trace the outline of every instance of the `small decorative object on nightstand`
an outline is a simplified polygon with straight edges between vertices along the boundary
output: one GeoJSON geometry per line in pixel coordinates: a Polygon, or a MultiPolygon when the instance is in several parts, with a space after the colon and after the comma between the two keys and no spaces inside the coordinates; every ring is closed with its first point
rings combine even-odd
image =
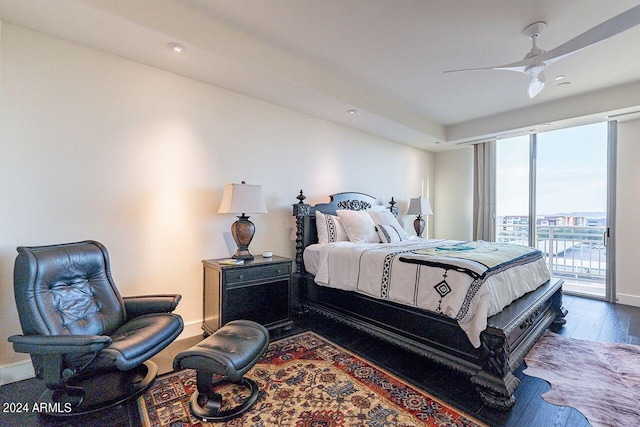
{"type": "Polygon", "coordinates": [[[282,328],[290,328],[292,324],[290,309],[292,289],[292,259],[274,255],[270,258],[258,256],[239,265],[224,264],[225,259],[211,259],[203,261],[204,275],[203,322],[202,329],[206,335],[210,335],[222,326],[232,320],[243,319],[251,320],[261,324],[271,330],[282,328]]]}
{"type": "Polygon", "coordinates": [[[410,199],[410,203],[407,214],[410,215],[417,215],[417,217],[414,221],[414,228],[418,237],[422,237],[423,232],[425,227],[425,220],[421,217],[424,215],[429,215],[433,214],[430,204],[429,199],[424,197],[419,197],[410,199]]]}

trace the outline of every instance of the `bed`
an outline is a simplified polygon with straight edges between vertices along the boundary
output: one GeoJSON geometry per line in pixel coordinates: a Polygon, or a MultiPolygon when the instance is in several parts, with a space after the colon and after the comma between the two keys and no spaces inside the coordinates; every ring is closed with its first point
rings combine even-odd
{"type": "MultiPolygon", "coordinates": [[[[330,202],[313,205],[305,203],[306,198],[301,190],[293,207],[293,214],[296,219],[296,246],[293,303],[295,312],[302,313],[310,311],[343,323],[468,375],[486,405],[507,411],[515,404],[514,392],[520,381],[513,373],[529,350],[549,326],[560,327],[565,321],[566,310],[562,306],[562,280],[549,277],[540,254],[530,250],[512,256],[507,269],[505,261],[479,262],[460,257],[455,252],[495,249],[484,242],[465,242],[420,239],[399,235],[404,231],[374,222],[374,230],[380,235],[353,236],[354,226],[349,217],[362,214],[385,210],[396,216],[398,211],[393,198],[387,207],[378,205],[375,197],[355,191],[330,195],[330,202]],[[493,302],[492,281],[501,282],[519,283],[517,293],[499,303],[493,302]],[[367,275],[373,270],[382,270],[382,279],[374,279],[375,285],[368,285],[367,275]],[[398,292],[399,284],[404,280],[415,284],[410,292],[398,292]],[[456,297],[452,290],[464,285],[468,287],[456,297]],[[430,301],[425,296],[434,292],[436,301],[430,301]],[[459,278],[460,284],[448,285],[459,278]]],[[[367,225],[366,233],[372,232],[367,225]]]]}

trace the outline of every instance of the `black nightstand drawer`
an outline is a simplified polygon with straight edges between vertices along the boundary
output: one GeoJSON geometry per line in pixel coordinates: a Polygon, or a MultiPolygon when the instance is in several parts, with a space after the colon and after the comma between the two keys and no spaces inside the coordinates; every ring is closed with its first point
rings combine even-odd
{"type": "Polygon", "coordinates": [[[284,276],[289,276],[291,269],[291,264],[280,264],[269,266],[262,266],[258,268],[254,268],[250,267],[246,268],[223,269],[224,280],[227,285],[242,283],[243,284],[258,280],[268,280],[284,276]]]}

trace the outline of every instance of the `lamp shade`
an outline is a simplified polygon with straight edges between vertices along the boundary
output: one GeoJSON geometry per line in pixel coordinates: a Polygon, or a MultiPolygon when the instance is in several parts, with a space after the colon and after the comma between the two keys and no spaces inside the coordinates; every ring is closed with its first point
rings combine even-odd
{"type": "Polygon", "coordinates": [[[225,185],[222,201],[218,213],[222,213],[263,214],[267,212],[261,185],[251,185],[243,182],[240,184],[229,184],[225,185]]]}
{"type": "Polygon", "coordinates": [[[429,215],[433,214],[433,212],[428,198],[422,197],[412,198],[411,197],[409,207],[407,213],[409,215],[429,215]]]}

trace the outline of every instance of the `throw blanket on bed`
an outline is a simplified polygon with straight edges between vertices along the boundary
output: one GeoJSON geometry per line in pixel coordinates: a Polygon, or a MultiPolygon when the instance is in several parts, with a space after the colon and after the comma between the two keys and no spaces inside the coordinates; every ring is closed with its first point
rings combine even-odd
{"type": "Polygon", "coordinates": [[[416,239],[390,244],[357,244],[350,242],[339,242],[323,245],[323,251],[320,257],[315,282],[321,285],[362,293],[378,299],[383,299],[440,313],[456,320],[468,337],[474,347],[480,347],[480,334],[486,327],[488,317],[500,311],[509,303],[546,282],[550,276],[541,253],[533,248],[482,242],[466,242],[416,239]],[[472,256],[473,251],[480,257],[472,256]]]}
{"type": "Polygon", "coordinates": [[[478,241],[468,241],[454,244],[447,244],[429,248],[416,250],[415,253],[440,257],[465,259],[477,262],[481,267],[475,272],[479,274],[484,274],[488,271],[493,271],[504,267],[508,268],[512,266],[516,263],[526,263],[542,257],[541,251],[530,247],[512,244],[478,241]]]}

